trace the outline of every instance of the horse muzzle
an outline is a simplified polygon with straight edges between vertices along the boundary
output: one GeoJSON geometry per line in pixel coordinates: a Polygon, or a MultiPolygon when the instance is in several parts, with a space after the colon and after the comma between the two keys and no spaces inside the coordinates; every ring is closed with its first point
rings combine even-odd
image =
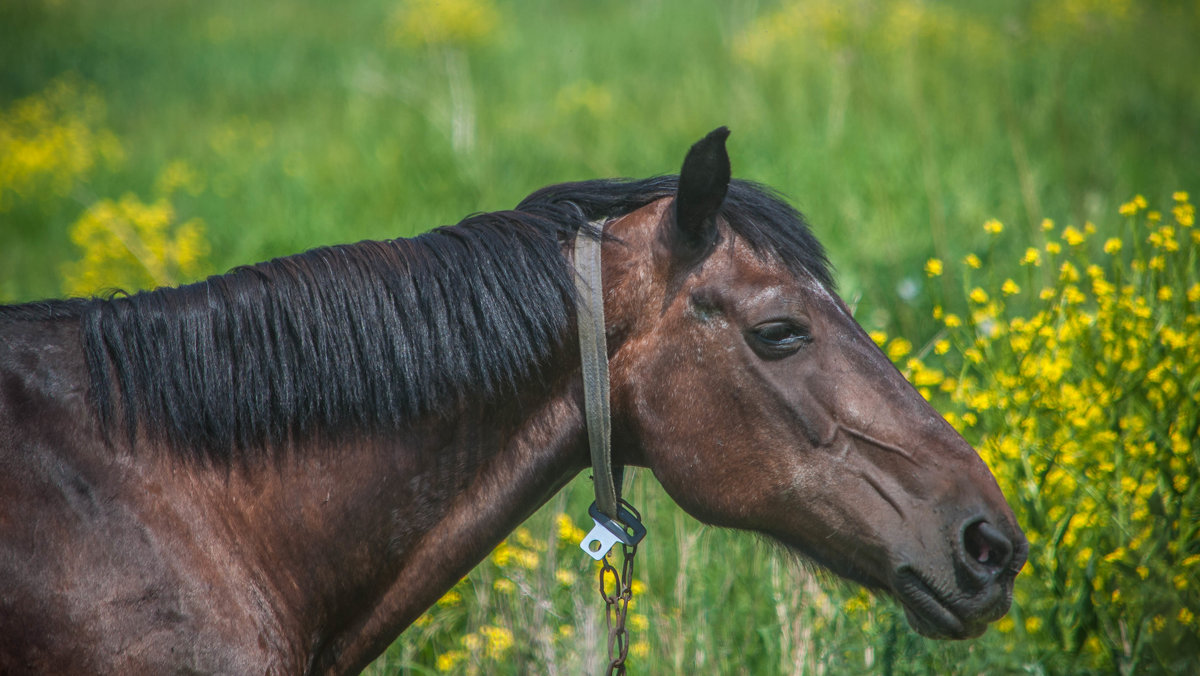
{"type": "Polygon", "coordinates": [[[1007,534],[1001,528],[979,518],[966,522],[960,529],[950,557],[950,565],[932,565],[919,561],[906,561],[894,567],[889,581],[892,593],[903,605],[908,622],[918,633],[931,638],[963,639],[976,637],[984,633],[988,624],[1002,617],[1010,608],[1015,578],[1025,563],[1028,551],[1028,542],[1018,528],[1007,534]]]}

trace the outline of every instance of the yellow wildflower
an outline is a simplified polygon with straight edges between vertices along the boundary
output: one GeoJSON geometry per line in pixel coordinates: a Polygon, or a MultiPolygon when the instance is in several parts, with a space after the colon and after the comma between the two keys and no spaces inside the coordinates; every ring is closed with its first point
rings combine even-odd
{"type": "Polygon", "coordinates": [[[1062,239],[1067,242],[1068,245],[1075,246],[1082,243],[1085,239],[1084,234],[1072,226],[1069,226],[1063,230],[1062,239]]]}
{"type": "Polygon", "coordinates": [[[512,633],[509,629],[497,626],[488,625],[480,628],[480,632],[486,640],[486,648],[485,653],[488,659],[495,660],[502,659],[507,651],[511,648],[514,643],[514,638],[512,633]]]}
{"type": "Polygon", "coordinates": [[[1195,219],[1195,208],[1190,204],[1179,204],[1174,207],[1172,211],[1176,222],[1183,227],[1190,227],[1194,225],[1195,219]]]}
{"type": "Polygon", "coordinates": [[[519,566],[528,570],[532,570],[537,568],[540,561],[539,555],[534,551],[522,549],[516,549],[514,553],[514,559],[519,566]]]}
{"type": "Polygon", "coordinates": [[[1079,280],[1080,276],[1078,268],[1068,261],[1060,265],[1060,280],[1074,283],[1079,280]]]}
{"type": "Polygon", "coordinates": [[[65,197],[79,178],[91,171],[101,159],[113,165],[123,158],[124,152],[116,138],[109,130],[98,128],[104,114],[105,104],[95,88],[82,84],[77,77],[68,75],[55,79],[43,91],[16,101],[6,110],[0,110],[0,212],[8,211],[14,201],[47,189],[65,197]]]}
{"type": "Polygon", "coordinates": [[[1195,620],[1195,615],[1191,610],[1186,607],[1181,607],[1177,615],[1177,620],[1185,626],[1190,626],[1195,620]]]}
{"type": "Polygon", "coordinates": [[[847,614],[864,611],[868,608],[867,600],[861,595],[857,595],[847,600],[843,605],[843,609],[847,614]]]}
{"type": "Polygon", "coordinates": [[[104,199],[90,206],[71,228],[70,235],[73,242],[83,249],[83,258],[63,266],[66,278],[65,289],[70,295],[88,295],[106,287],[116,286],[133,290],[190,281],[200,276],[205,267],[203,260],[209,250],[203,234],[203,225],[199,218],[175,225],[175,210],[166,197],[148,205],[130,193],[118,200],[104,199]]]}
{"type": "Polygon", "coordinates": [[[896,337],[887,345],[887,355],[894,363],[912,351],[912,343],[908,340],[902,337],[896,337]]]}
{"type": "Polygon", "coordinates": [[[467,658],[467,654],[461,650],[451,650],[439,655],[436,659],[436,667],[438,671],[445,672],[453,671],[457,666],[461,662],[467,658]]]}
{"type": "Polygon", "coordinates": [[[999,234],[1003,231],[1004,227],[1002,223],[996,219],[990,219],[984,223],[983,228],[987,233],[995,235],[999,234]]]}
{"type": "Polygon", "coordinates": [[[928,277],[933,277],[940,276],[943,271],[943,264],[941,260],[936,258],[930,258],[925,265],[925,271],[928,277]]]}
{"type": "Polygon", "coordinates": [[[491,0],[405,0],[397,9],[392,18],[392,39],[398,44],[421,46],[436,45],[454,45],[463,46],[483,43],[493,35],[499,20],[499,13],[491,0]]]}
{"type": "Polygon", "coordinates": [[[970,267],[974,269],[978,269],[982,267],[982,263],[978,256],[972,253],[965,257],[964,262],[970,267]]]}
{"type": "Polygon", "coordinates": [[[508,566],[513,557],[514,548],[505,540],[493,550],[491,557],[494,563],[501,568],[508,566]]]}
{"type": "Polygon", "coordinates": [[[1020,293],[1020,287],[1010,277],[1002,284],[1001,291],[1006,295],[1014,295],[1020,293]]]}
{"type": "Polygon", "coordinates": [[[521,546],[529,548],[534,548],[537,546],[528,528],[520,527],[514,531],[513,536],[521,546]]]}
{"type": "Polygon", "coordinates": [[[570,516],[564,513],[559,513],[555,519],[557,533],[559,540],[565,543],[574,544],[581,542],[586,535],[584,531],[576,526],[570,516]]]}

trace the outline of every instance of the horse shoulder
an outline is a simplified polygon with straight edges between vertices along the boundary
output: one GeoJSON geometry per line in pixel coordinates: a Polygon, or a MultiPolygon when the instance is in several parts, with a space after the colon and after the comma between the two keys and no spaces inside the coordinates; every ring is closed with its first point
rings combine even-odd
{"type": "MultiPolygon", "coordinates": [[[[198,507],[187,495],[165,494],[168,484],[150,461],[104,442],[87,400],[87,374],[76,327],[64,320],[13,321],[0,317],[0,673],[161,673],[183,670],[195,673],[238,673],[261,669],[281,653],[262,624],[260,612],[244,603],[224,604],[232,597],[219,581],[228,574],[207,561],[211,576],[196,575],[195,559],[207,559],[213,542],[198,542],[190,529],[167,530],[160,525],[198,507]]],[[[295,665],[277,665],[278,672],[296,671],[295,665]]]]}

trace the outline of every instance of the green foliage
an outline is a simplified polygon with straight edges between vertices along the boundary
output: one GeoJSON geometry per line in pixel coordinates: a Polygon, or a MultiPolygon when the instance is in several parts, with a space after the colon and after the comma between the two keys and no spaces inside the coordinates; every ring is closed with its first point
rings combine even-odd
{"type": "MultiPolygon", "coordinates": [[[[796,565],[749,536],[701,528],[680,512],[646,475],[635,479],[631,497],[648,518],[633,616],[634,664],[647,673],[1173,673],[1196,669],[1199,552],[1197,548],[1197,242],[1189,198],[1164,192],[1200,181],[1200,90],[1188,65],[1200,62],[1195,3],[1064,0],[959,3],[865,0],[612,3],[385,0],[274,3],[17,0],[0,4],[0,301],[78,293],[170,283],[319,244],[410,235],[481,210],[508,208],[537,187],[562,180],[675,172],[689,143],[720,124],[731,126],[734,173],[782,189],[807,214],[838,265],[843,294],[892,357],[987,458],[1034,541],[1030,564],[1018,580],[1014,611],[981,639],[951,645],[914,636],[895,606],[796,565]],[[1118,201],[1142,189],[1153,198],[1118,201]]],[[[589,484],[578,479],[436,606],[370,669],[378,673],[572,673],[596,671],[603,618],[591,563],[562,536],[587,509],[589,484]]]]}
{"type": "Polygon", "coordinates": [[[147,199],[163,166],[181,159],[207,180],[203,195],[173,200],[181,222],[198,216],[206,225],[215,270],[331,242],[414,234],[475,211],[509,208],[534,189],[556,181],[616,175],[641,176],[676,171],[688,144],[717,125],[729,124],[735,174],[773,185],[796,200],[834,256],[845,297],[857,301],[864,322],[924,342],[931,334],[920,266],[931,254],[950,261],[982,243],[969,225],[993,217],[1032,232],[1046,213],[1082,223],[1112,212],[1115,198],[1154,186],[1186,186],[1195,181],[1200,92],[1183,64],[1196,62],[1196,11],[1172,3],[1028,2],[719,2],[591,3],[362,0],[348,3],[179,2],[149,9],[144,3],[13,0],[0,7],[0,109],[42,91],[65,72],[100,93],[105,105],[96,125],[120,138],[127,160],[88,171],[77,180],[68,199],[46,199],[0,216],[0,259],[10,299],[27,300],[59,293],[61,265],[77,255],[66,232],[87,205],[131,192],[147,199]],[[430,27],[426,39],[413,37],[423,20],[430,27]]]}

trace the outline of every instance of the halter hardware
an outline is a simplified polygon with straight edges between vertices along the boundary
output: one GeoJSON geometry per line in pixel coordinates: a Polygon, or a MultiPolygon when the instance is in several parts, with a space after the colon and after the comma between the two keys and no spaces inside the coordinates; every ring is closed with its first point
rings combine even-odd
{"type": "Polygon", "coordinates": [[[592,223],[601,233],[596,238],[580,232],[575,239],[576,289],[578,294],[577,315],[584,390],[585,417],[592,463],[595,501],[588,510],[595,525],[579,545],[593,559],[602,560],[616,542],[635,547],[645,535],[645,529],[634,513],[620,505],[620,480],[621,472],[614,473],[611,455],[611,413],[609,399],[610,390],[601,272],[601,243],[603,223],[592,223]]]}
{"type": "Polygon", "coordinates": [[[599,511],[597,503],[593,502],[589,509],[589,513],[595,525],[581,543],[581,547],[595,560],[603,559],[612,546],[618,542],[628,546],[635,546],[644,538],[646,531],[645,527],[635,515],[622,504],[618,508],[619,521],[605,515],[599,511]]]}

